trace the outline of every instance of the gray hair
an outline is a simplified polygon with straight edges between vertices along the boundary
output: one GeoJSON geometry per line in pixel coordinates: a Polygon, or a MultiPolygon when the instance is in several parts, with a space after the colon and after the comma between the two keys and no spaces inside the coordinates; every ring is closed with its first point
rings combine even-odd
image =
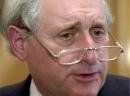
{"type": "Polygon", "coordinates": [[[103,0],[104,6],[104,12],[107,20],[107,24],[108,24],[110,28],[112,24],[114,20],[114,19],[112,15],[111,10],[108,4],[108,0],[103,0]]]}
{"type": "Polygon", "coordinates": [[[40,12],[40,5],[39,1],[41,0],[10,0],[12,1],[8,0],[5,0],[3,11],[1,21],[1,32],[4,37],[7,38],[7,34],[6,31],[9,25],[15,25],[19,27],[26,27],[30,29],[36,28],[33,26],[36,26],[37,23],[36,22],[38,18],[38,16],[40,12]]]}
{"type": "MultiPolygon", "coordinates": [[[[40,3],[39,1],[41,0],[11,0],[11,3],[10,0],[5,0],[5,3],[2,17],[1,22],[1,30],[2,28],[1,32],[5,38],[7,38],[7,34],[6,31],[9,25],[15,25],[19,27],[26,27],[33,30],[36,30],[37,23],[38,17],[40,13],[41,9],[40,3]]],[[[112,22],[113,22],[113,18],[109,7],[108,4],[108,0],[103,0],[104,4],[104,10],[106,17],[108,25],[111,26],[112,22]]]]}

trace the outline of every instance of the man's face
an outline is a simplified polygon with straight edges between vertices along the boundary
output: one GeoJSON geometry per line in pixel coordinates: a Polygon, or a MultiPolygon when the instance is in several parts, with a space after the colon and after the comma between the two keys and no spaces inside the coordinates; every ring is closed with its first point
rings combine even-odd
{"type": "MultiPolygon", "coordinates": [[[[101,0],[41,0],[41,5],[43,2],[42,11],[39,16],[38,26],[39,25],[37,32],[34,34],[43,45],[51,50],[55,53],[57,53],[61,50],[64,49],[85,48],[83,47],[90,48],[97,47],[102,45],[106,45],[108,42],[108,36],[104,37],[106,38],[101,38],[102,36],[102,32],[106,31],[106,18],[104,14],[103,5],[103,1],[101,0]]],[[[92,52],[88,52],[78,64],[70,65],[62,65],[57,62],[51,59],[49,55],[46,51],[36,40],[36,39],[32,37],[32,38],[29,39],[28,44],[27,54],[28,56],[29,66],[31,74],[39,90],[43,95],[48,96],[96,96],[103,84],[105,80],[107,72],[107,62],[102,62],[98,60],[96,56],[92,52]]]]}

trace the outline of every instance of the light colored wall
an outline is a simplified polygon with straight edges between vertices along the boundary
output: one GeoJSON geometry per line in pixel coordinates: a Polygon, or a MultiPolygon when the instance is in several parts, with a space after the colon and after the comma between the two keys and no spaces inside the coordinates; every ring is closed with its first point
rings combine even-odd
{"type": "Polygon", "coordinates": [[[130,77],[130,0],[110,0],[111,8],[112,6],[112,11],[115,17],[115,21],[113,25],[112,31],[118,40],[120,43],[121,41],[121,43],[125,49],[125,51],[120,57],[116,64],[114,65],[111,64],[110,67],[110,73],[117,74],[121,75],[128,76],[130,77]]]}
{"type": "MultiPolygon", "coordinates": [[[[124,76],[129,76],[130,78],[130,1],[128,0],[110,0],[110,3],[113,11],[112,11],[115,17],[115,23],[113,25],[112,31],[113,33],[125,48],[125,52],[118,60],[110,63],[109,68],[110,66],[109,73],[116,74],[124,76]]],[[[28,70],[26,62],[21,62],[10,54],[7,49],[6,46],[6,44],[3,38],[0,37],[0,86],[4,86],[10,84],[23,80],[28,74],[28,70]]]]}

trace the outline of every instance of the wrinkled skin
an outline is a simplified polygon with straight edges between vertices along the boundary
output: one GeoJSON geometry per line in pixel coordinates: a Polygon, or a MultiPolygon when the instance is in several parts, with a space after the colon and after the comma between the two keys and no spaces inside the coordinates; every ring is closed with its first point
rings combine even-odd
{"type": "MultiPolygon", "coordinates": [[[[27,52],[30,64],[29,67],[36,84],[41,93],[45,94],[45,96],[96,96],[98,92],[103,84],[107,73],[107,65],[103,62],[99,62],[92,54],[88,55],[78,64],[73,65],[69,66],[63,66],[54,61],[50,58],[45,50],[37,43],[35,39],[31,39],[28,44],[28,50],[27,52]]],[[[79,47],[79,45],[83,46],[84,47],[91,47],[95,46],[93,41],[89,35],[89,28],[94,24],[99,22],[103,22],[104,25],[106,21],[106,19],[103,12],[103,7],[102,0],[46,0],[44,1],[43,10],[43,15],[41,11],[41,13],[39,23],[39,29],[36,36],[38,37],[41,42],[44,41],[48,47],[52,50],[57,52],[58,49],[65,48],[74,48],[79,47]],[[78,22],[81,27],[83,31],[82,36],[79,38],[73,39],[76,41],[71,42],[60,40],[58,37],[53,39],[52,38],[54,34],[54,38],[57,31],[58,32],[62,32],[62,30],[67,29],[67,28],[72,26],[71,22],[74,22],[74,24],[78,22]]],[[[104,42],[107,41],[108,40],[104,40],[104,42]]]]}
{"type": "MultiPolygon", "coordinates": [[[[107,36],[102,42],[97,42],[92,38],[91,29],[96,28],[100,30],[106,30],[106,18],[104,14],[104,12],[102,0],[41,0],[42,10],[39,15],[38,26],[39,26],[36,34],[35,35],[41,43],[51,50],[55,53],[59,52],[59,50],[64,49],[74,48],[85,47],[95,47],[97,43],[98,44],[100,45],[103,44],[107,44],[109,40],[107,36]],[[68,35],[68,34],[64,36],[64,32],[70,32],[72,33],[68,35]],[[99,25],[103,26],[101,27],[97,26],[99,25]]],[[[83,57],[82,61],[77,64],[65,66],[58,63],[53,60],[50,57],[44,48],[42,48],[40,44],[39,44],[33,36],[26,41],[25,51],[26,59],[28,60],[30,72],[34,80],[39,91],[45,96],[96,96],[103,85],[104,84],[107,72],[107,62],[103,62],[99,61],[95,55],[91,52],[87,52],[89,53],[83,57]]]]}

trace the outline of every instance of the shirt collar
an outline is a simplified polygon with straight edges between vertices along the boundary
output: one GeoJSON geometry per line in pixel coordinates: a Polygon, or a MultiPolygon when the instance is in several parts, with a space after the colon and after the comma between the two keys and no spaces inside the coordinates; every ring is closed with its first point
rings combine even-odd
{"type": "Polygon", "coordinates": [[[30,89],[30,96],[42,96],[40,92],[38,90],[35,84],[33,79],[32,78],[30,89]]]}

